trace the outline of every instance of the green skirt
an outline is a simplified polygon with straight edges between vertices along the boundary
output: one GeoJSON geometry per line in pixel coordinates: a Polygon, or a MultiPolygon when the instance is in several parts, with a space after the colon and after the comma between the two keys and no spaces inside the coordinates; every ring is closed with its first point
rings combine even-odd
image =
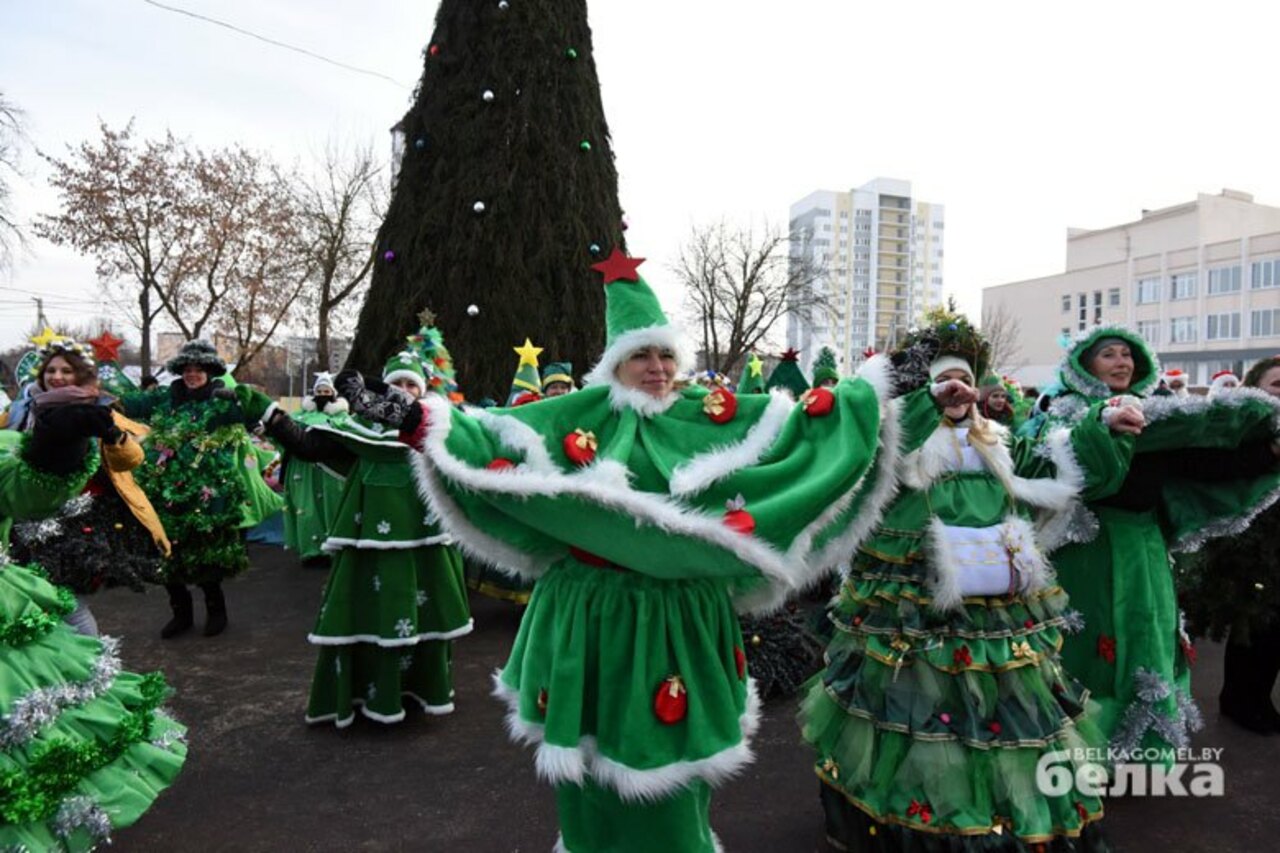
{"type": "Polygon", "coordinates": [[[758,701],[748,682],[739,624],[725,584],[717,580],[660,580],[624,569],[591,566],[568,557],[537,580],[506,667],[495,675],[495,693],[508,704],[508,728],[514,739],[537,745],[536,761],[540,776],[554,784],[581,784],[588,780],[617,794],[623,801],[657,800],[700,780],[715,786],[734,774],[752,760],[748,741],[758,722],[758,701]]]}
{"type": "Polygon", "coordinates": [[[0,849],[87,850],[108,841],[111,830],[133,824],[174,780],[186,759],[185,729],[159,709],[170,692],[161,674],[138,675],[121,670],[115,640],[77,635],[61,619],[74,608],[74,598],[24,568],[10,563],[0,568],[0,849]]]}
{"type": "Polygon", "coordinates": [[[1173,577],[1166,543],[1154,512],[1139,513],[1103,507],[1094,509],[1099,519],[1099,533],[1093,542],[1066,547],[1052,555],[1062,586],[1070,595],[1071,605],[1083,615],[1084,631],[1067,639],[1063,652],[1064,666],[1088,687],[1100,706],[1098,723],[1116,750],[1127,752],[1187,747],[1191,734],[1202,726],[1199,710],[1190,696],[1189,639],[1182,635],[1173,577]]]}
{"type": "Polygon", "coordinates": [[[945,613],[933,611],[923,583],[924,564],[895,565],[861,554],[829,615],[835,633],[827,650],[825,670],[813,683],[799,713],[803,736],[817,752],[816,772],[823,786],[829,833],[837,843],[858,849],[979,850],[1022,850],[1021,844],[1044,843],[1055,849],[1101,849],[1104,843],[1090,827],[1102,816],[1100,799],[1071,790],[1061,796],[1042,793],[1036,783],[1036,766],[1046,754],[1066,751],[1058,766],[1072,768],[1101,759],[1102,736],[1089,719],[1087,691],[1068,676],[1057,659],[1063,633],[1065,596],[1056,586],[1027,596],[965,598],[962,609],[945,613]]]}

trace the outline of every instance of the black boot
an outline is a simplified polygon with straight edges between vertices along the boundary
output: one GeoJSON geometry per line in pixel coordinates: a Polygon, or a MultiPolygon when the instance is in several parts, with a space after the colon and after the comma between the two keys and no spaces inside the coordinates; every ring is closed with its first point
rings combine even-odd
{"type": "Polygon", "coordinates": [[[169,583],[164,586],[168,592],[170,605],[173,613],[172,619],[162,628],[161,635],[162,639],[168,639],[183,633],[191,628],[193,623],[193,606],[191,594],[183,583],[169,583]]]}
{"type": "Polygon", "coordinates": [[[207,612],[206,624],[204,630],[204,636],[209,637],[221,634],[227,626],[227,615],[225,599],[220,583],[215,582],[200,585],[204,593],[207,612]]]}

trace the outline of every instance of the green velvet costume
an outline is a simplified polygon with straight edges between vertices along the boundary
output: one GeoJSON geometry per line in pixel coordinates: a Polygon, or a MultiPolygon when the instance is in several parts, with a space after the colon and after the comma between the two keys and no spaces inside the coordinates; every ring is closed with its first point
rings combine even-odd
{"type": "MultiPolygon", "coordinates": [[[[1105,850],[1095,824],[1103,812],[1097,796],[1039,794],[1034,770],[1042,756],[1053,751],[1105,747],[1105,740],[1088,715],[1088,692],[1063,669],[1058,652],[1072,621],[1064,594],[1041,552],[1069,514],[1077,495],[1104,495],[1120,486],[1132,452],[1132,439],[1112,437],[1095,410],[1074,431],[1060,430],[1041,451],[1032,440],[1010,438],[1007,429],[987,421],[994,445],[971,439],[969,420],[955,426],[936,409],[924,409],[908,430],[928,437],[899,467],[901,489],[875,533],[860,548],[829,616],[834,629],[823,674],[813,684],[800,713],[803,736],[815,748],[828,836],[841,850],[1020,851],[1042,842],[1057,850],[1105,850]],[[974,586],[976,576],[985,576],[989,584],[974,586]]],[[[1082,752],[1061,766],[1079,766],[1086,758],[1082,752]]]]}
{"type": "Polygon", "coordinates": [[[1077,338],[1060,368],[1061,389],[1036,429],[1077,422],[1093,404],[1116,394],[1089,372],[1085,357],[1090,347],[1103,338],[1119,338],[1128,344],[1136,362],[1129,393],[1142,408],[1147,422],[1135,445],[1134,463],[1125,484],[1114,497],[1089,502],[1073,522],[1068,545],[1052,555],[1063,587],[1084,619],[1084,630],[1066,640],[1062,659],[1069,672],[1087,686],[1100,706],[1099,723],[1115,750],[1148,758],[1166,749],[1185,747],[1202,720],[1190,693],[1190,666],[1195,653],[1181,623],[1170,564],[1170,551],[1195,551],[1208,539],[1244,530],[1252,518],[1275,499],[1280,480],[1267,448],[1280,408],[1270,397],[1249,389],[1215,397],[1144,397],[1158,381],[1160,367],[1141,337],[1124,327],[1097,326],[1077,338]],[[1245,448],[1263,449],[1259,465],[1240,465],[1250,457],[1245,448]]]}
{"type": "MultiPolygon", "coordinates": [[[[142,676],[121,670],[115,640],[77,635],[62,619],[76,607],[71,592],[51,586],[38,573],[0,558],[0,850],[86,850],[110,841],[111,830],[133,824],[172,782],[186,760],[185,729],[158,709],[170,691],[159,673],[142,676]]],[[[88,453],[84,469],[63,478],[30,467],[15,442],[6,440],[0,454],[0,515],[5,521],[48,516],[81,491],[98,462],[97,452],[88,453]]]]}
{"type": "MultiPolygon", "coordinates": [[[[335,520],[346,478],[332,467],[322,462],[311,462],[286,455],[282,479],[285,499],[284,518],[285,547],[293,551],[303,560],[310,560],[324,555],[322,547],[335,520]]],[[[293,419],[305,427],[327,424],[332,416],[346,411],[346,401],[339,398],[322,412],[311,409],[292,414],[293,419]]]]}

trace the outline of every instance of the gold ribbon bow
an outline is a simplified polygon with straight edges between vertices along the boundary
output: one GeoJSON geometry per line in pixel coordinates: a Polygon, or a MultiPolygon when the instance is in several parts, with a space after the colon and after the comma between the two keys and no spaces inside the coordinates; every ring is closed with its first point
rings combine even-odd
{"type": "Polygon", "coordinates": [[[1032,649],[1027,641],[1018,642],[1014,641],[1012,644],[1012,651],[1015,659],[1025,659],[1034,664],[1038,661],[1039,655],[1032,649]]]}
{"type": "Polygon", "coordinates": [[[715,416],[719,416],[725,412],[726,408],[724,395],[718,391],[708,394],[703,398],[702,405],[704,412],[709,415],[715,416]]]}
{"type": "Polygon", "coordinates": [[[822,771],[833,779],[839,779],[839,770],[837,765],[833,759],[829,757],[826,758],[821,766],[822,771]]]}
{"type": "Polygon", "coordinates": [[[597,450],[598,444],[596,437],[592,431],[587,431],[580,428],[574,430],[575,439],[574,444],[580,449],[595,451],[597,450]]]}
{"type": "Polygon", "coordinates": [[[901,635],[897,635],[890,643],[891,649],[897,652],[898,656],[894,666],[894,673],[893,680],[896,682],[900,669],[911,646],[910,642],[904,639],[901,635]]]}

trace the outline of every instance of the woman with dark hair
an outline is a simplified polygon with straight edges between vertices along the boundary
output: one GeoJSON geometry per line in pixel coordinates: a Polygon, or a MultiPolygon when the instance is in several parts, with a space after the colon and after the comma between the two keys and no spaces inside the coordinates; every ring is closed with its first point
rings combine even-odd
{"type": "Polygon", "coordinates": [[[152,431],[147,444],[148,464],[141,469],[140,482],[155,503],[174,547],[163,567],[173,618],[162,628],[161,636],[167,640],[192,628],[193,601],[187,585],[198,585],[204,593],[207,612],[204,636],[218,636],[227,626],[227,610],[221,582],[246,570],[248,559],[241,530],[256,525],[284,504],[262,481],[246,427],[257,420],[246,416],[243,406],[255,393],[246,386],[228,387],[225,364],[211,345],[203,341],[188,341],[165,368],[181,377],[166,388],[124,395],[125,412],[148,421],[152,431]]]}
{"type": "MultiPolygon", "coordinates": [[[[1280,666],[1280,505],[1273,505],[1240,535],[1216,540],[1206,548],[1202,559],[1184,580],[1181,598],[1193,629],[1218,641],[1227,638],[1224,666],[1224,683],[1219,698],[1220,714],[1248,730],[1261,734],[1280,732],[1280,716],[1270,699],[1280,666]]],[[[1242,386],[1280,399],[1280,355],[1258,361],[1247,373],[1242,386]]]]}
{"type": "MultiPolygon", "coordinates": [[[[159,560],[170,548],[163,527],[146,496],[135,483],[132,471],[143,462],[143,452],[138,441],[148,430],[109,408],[115,399],[100,392],[95,361],[87,348],[72,340],[59,337],[42,349],[35,370],[35,410],[56,400],[102,408],[113,430],[100,444],[101,464],[82,492],[50,518],[16,523],[12,532],[11,552],[18,561],[38,564],[55,584],[68,587],[79,598],[103,588],[123,585],[142,592],[144,582],[156,582],[159,560]]],[[[82,634],[97,635],[96,620],[82,599],[67,620],[82,634]]],[[[31,429],[33,418],[28,418],[25,429],[31,429]]]]}

